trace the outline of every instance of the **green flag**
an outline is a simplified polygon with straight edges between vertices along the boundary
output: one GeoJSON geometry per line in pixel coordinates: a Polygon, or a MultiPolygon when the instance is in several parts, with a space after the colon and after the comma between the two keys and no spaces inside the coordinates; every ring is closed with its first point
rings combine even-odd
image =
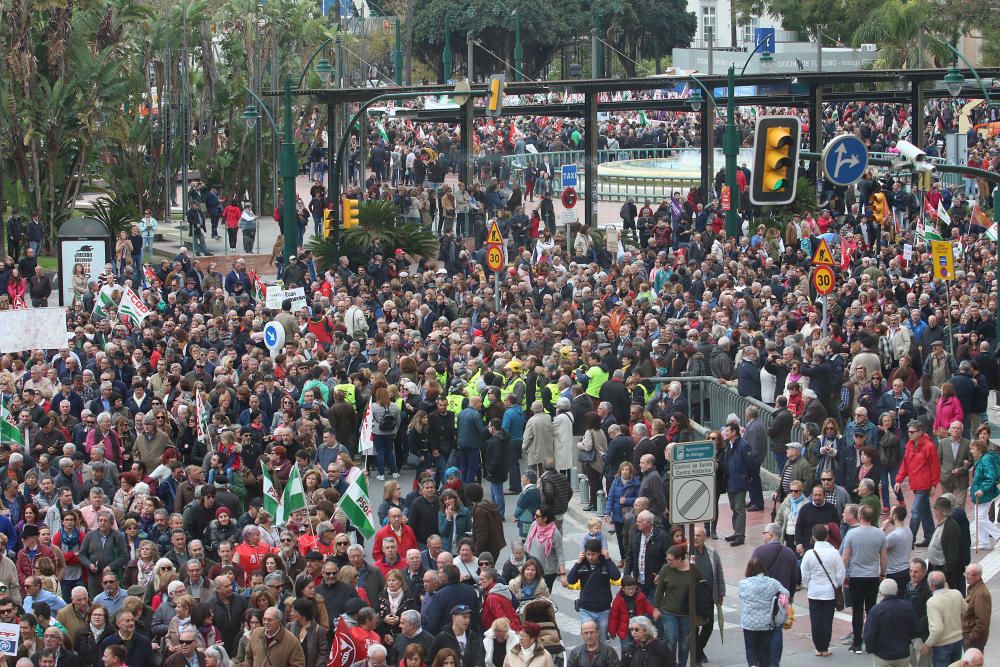
{"type": "Polygon", "coordinates": [[[16,419],[10,412],[6,404],[0,401],[0,443],[17,442],[23,449],[24,443],[24,437],[20,430],[18,429],[16,419]]]}
{"type": "Polygon", "coordinates": [[[297,465],[293,465],[289,477],[288,482],[283,491],[281,502],[282,517],[280,521],[276,520],[276,524],[281,525],[287,522],[291,514],[295,511],[306,508],[306,502],[304,490],[301,477],[297,465]]]}
{"type": "Polygon", "coordinates": [[[116,316],[119,306],[115,301],[113,297],[113,288],[109,285],[105,285],[99,291],[95,299],[95,303],[92,315],[92,319],[109,319],[116,316]]]}
{"type": "Polygon", "coordinates": [[[638,119],[641,126],[647,126],[649,123],[649,121],[645,111],[641,110],[638,113],[638,119]]]}
{"type": "Polygon", "coordinates": [[[368,495],[367,481],[364,475],[360,474],[360,470],[356,470],[355,478],[349,482],[349,486],[340,500],[339,505],[344,512],[351,524],[361,531],[366,538],[372,538],[377,531],[371,502],[368,495]]]}

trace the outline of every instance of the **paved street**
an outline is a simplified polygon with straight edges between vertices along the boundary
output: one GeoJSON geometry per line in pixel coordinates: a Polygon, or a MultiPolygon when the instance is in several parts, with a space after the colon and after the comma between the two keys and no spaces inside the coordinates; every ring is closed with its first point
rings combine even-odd
{"type": "MultiPolygon", "coordinates": [[[[721,538],[731,533],[731,514],[724,496],[720,501],[719,539],[709,543],[720,552],[727,584],[727,595],[724,603],[725,625],[723,637],[716,628],[706,650],[710,665],[732,667],[746,665],[742,634],[739,628],[740,604],[738,596],[738,584],[753,549],[762,543],[761,531],[769,520],[770,506],[763,512],[748,513],[745,545],[733,549],[721,538]]],[[[781,664],[793,667],[818,664],[811,643],[807,601],[801,590],[795,597],[795,622],[793,628],[784,632],[784,648],[781,664]]],[[[565,589],[556,581],[552,597],[558,608],[557,620],[566,645],[570,647],[580,644],[579,630],[580,624],[573,604],[578,592],[565,589]]],[[[569,568],[579,551],[590,513],[582,512],[579,493],[575,493],[564,522],[564,548],[569,568]]],[[[835,615],[832,650],[834,660],[831,664],[869,667],[872,663],[871,656],[852,655],[838,639],[851,631],[850,608],[835,615]]],[[[983,563],[984,578],[994,596],[1000,594],[1000,579],[995,578],[1000,571],[1000,553],[981,551],[973,556],[973,561],[983,563]]],[[[372,476],[369,480],[371,497],[375,503],[382,497],[382,484],[372,476]]],[[[516,527],[509,519],[504,525],[505,536],[508,542],[517,535],[516,527]]],[[[405,470],[400,481],[407,492],[412,486],[413,470],[405,470]]],[[[614,535],[609,535],[610,554],[617,561],[620,556],[614,535]]],[[[994,619],[991,626],[992,636],[1000,638],[1000,622],[994,619]]],[[[508,517],[517,496],[506,496],[508,517]]],[[[501,563],[510,555],[509,548],[501,553],[501,563]]],[[[925,550],[917,550],[914,555],[922,555],[925,550]]],[[[617,639],[612,644],[618,649],[617,639]]]]}

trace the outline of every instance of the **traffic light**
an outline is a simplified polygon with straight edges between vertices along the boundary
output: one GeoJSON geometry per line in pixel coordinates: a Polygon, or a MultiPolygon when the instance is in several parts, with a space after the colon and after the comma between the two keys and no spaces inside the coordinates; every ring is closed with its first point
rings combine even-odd
{"type": "Polygon", "coordinates": [[[498,117],[502,109],[502,100],[504,92],[505,78],[504,73],[490,76],[486,109],[486,115],[489,117],[498,117]]]}
{"type": "Polygon", "coordinates": [[[328,237],[332,234],[335,223],[335,212],[333,208],[328,208],[323,211],[324,219],[324,238],[328,237]]]}
{"type": "Polygon", "coordinates": [[[758,205],[786,205],[794,200],[796,191],[798,156],[801,131],[801,124],[798,118],[786,116],[758,117],[755,130],[754,159],[749,196],[751,203],[758,205]]]}
{"type": "Polygon", "coordinates": [[[886,195],[879,190],[871,195],[870,201],[871,215],[874,223],[881,226],[886,218],[887,212],[886,195]]]}
{"type": "Polygon", "coordinates": [[[349,229],[355,227],[359,224],[359,200],[345,197],[342,201],[342,213],[343,229],[349,229]]]}

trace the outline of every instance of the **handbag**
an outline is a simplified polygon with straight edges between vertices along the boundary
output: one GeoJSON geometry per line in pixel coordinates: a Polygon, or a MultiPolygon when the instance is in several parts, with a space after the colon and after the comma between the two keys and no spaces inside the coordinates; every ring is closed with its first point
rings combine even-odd
{"type": "Polygon", "coordinates": [[[832,580],[821,559],[813,549],[814,556],[822,568],[835,592],[835,611],[843,611],[845,607],[845,601],[843,589],[842,587],[837,587],[832,580]]]}

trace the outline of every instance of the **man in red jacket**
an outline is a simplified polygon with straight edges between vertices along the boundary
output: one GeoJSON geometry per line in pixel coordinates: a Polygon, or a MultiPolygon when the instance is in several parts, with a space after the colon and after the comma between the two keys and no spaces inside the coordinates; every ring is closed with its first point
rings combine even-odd
{"type": "Polygon", "coordinates": [[[507,586],[498,582],[499,576],[496,569],[489,567],[479,570],[479,583],[483,592],[482,621],[482,627],[487,628],[491,626],[494,620],[501,617],[507,618],[510,622],[511,629],[516,632],[521,631],[521,624],[512,602],[512,594],[507,586]]]}
{"type": "Polygon", "coordinates": [[[382,560],[382,540],[386,537],[391,537],[395,539],[397,547],[397,553],[404,557],[409,549],[419,549],[414,530],[404,523],[404,517],[401,509],[392,507],[387,514],[387,524],[378,531],[374,537],[372,552],[372,558],[376,563],[382,560]]]}
{"type": "Polygon", "coordinates": [[[26,578],[33,574],[33,562],[39,557],[47,557],[54,560],[55,556],[52,549],[39,543],[39,530],[37,526],[28,524],[23,528],[22,539],[23,548],[16,554],[16,568],[18,577],[22,590],[22,595],[25,595],[24,588],[26,578]]]}
{"type": "Polygon", "coordinates": [[[935,527],[931,513],[930,500],[931,493],[940,481],[940,463],[936,448],[931,439],[924,431],[922,424],[916,420],[911,420],[908,425],[909,440],[906,444],[905,454],[896,478],[895,491],[899,494],[904,480],[909,477],[910,487],[914,494],[914,500],[911,510],[910,528],[915,540],[917,531],[922,523],[924,532],[924,541],[915,545],[919,547],[927,547],[935,527]]]}

